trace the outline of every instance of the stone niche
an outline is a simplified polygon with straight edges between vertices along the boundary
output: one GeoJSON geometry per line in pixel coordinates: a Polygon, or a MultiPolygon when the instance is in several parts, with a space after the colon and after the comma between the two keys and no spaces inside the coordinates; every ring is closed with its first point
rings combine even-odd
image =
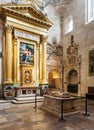
{"type": "Polygon", "coordinates": [[[32,84],[32,73],[33,67],[30,65],[21,65],[21,85],[23,86],[27,86],[32,84]]]}
{"type": "Polygon", "coordinates": [[[67,91],[71,93],[78,93],[78,74],[76,70],[71,70],[68,74],[68,80],[67,91]]]}

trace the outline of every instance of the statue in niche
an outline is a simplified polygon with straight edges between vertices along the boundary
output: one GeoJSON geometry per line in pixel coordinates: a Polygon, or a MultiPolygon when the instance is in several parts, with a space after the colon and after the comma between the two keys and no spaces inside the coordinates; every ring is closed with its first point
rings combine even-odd
{"type": "Polygon", "coordinates": [[[24,76],[24,82],[26,83],[30,83],[31,81],[30,76],[30,72],[29,71],[25,71],[24,76]]]}
{"type": "Polygon", "coordinates": [[[76,62],[76,56],[74,55],[69,55],[68,63],[71,64],[77,63],[76,62]]]}
{"type": "Polygon", "coordinates": [[[56,37],[53,37],[52,41],[53,47],[53,53],[56,53],[58,51],[56,49],[57,45],[57,41],[56,37]]]}
{"type": "Polygon", "coordinates": [[[71,44],[67,49],[68,59],[68,63],[71,64],[75,64],[77,62],[78,50],[78,45],[74,43],[74,40],[72,35],[71,38],[71,44]]]}

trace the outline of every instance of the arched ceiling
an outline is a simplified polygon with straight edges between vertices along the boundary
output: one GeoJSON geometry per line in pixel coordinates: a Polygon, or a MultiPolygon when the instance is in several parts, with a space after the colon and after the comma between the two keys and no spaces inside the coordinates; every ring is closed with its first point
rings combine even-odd
{"type": "Polygon", "coordinates": [[[54,6],[57,12],[57,13],[60,17],[64,16],[67,11],[68,11],[68,8],[69,4],[74,0],[43,0],[45,3],[45,7],[49,6],[50,5],[54,6]]]}

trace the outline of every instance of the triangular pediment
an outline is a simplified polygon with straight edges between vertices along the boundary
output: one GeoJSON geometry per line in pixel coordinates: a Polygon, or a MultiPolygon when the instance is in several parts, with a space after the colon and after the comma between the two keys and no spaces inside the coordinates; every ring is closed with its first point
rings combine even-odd
{"type": "Polygon", "coordinates": [[[39,23],[45,25],[46,28],[46,26],[51,27],[52,25],[51,21],[40,11],[41,10],[32,5],[25,5],[27,4],[23,5],[22,4],[18,5],[14,5],[8,4],[10,5],[2,5],[1,9],[3,9],[1,11],[3,15],[4,13],[4,11],[7,15],[11,15],[13,17],[20,17],[22,19],[27,20],[28,18],[28,21],[32,21],[36,23],[34,24],[39,23]]]}

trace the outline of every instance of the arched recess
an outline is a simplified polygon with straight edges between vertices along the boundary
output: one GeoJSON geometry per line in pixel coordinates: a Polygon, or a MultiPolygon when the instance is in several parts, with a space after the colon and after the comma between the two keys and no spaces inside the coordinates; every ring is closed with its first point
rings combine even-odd
{"type": "Polygon", "coordinates": [[[73,69],[74,70],[69,71],[68,76],[68,80],[67,91],[70,92],[74,93],[78,93],[78,72],[77,71],[73,69]]]}
{"type": "Polygon", "coordinates": [[[68,76],[68,84],[78,84],[78,72],[77,71],[73,69],[74,70],[69,71],[68,76]]]}
{"type": "Polygon", "coordinates": [[[57,70],[51,70],[48,75],[48,83],[50,88],[60,88],[61,81],[60,74],[57,70]]]}

